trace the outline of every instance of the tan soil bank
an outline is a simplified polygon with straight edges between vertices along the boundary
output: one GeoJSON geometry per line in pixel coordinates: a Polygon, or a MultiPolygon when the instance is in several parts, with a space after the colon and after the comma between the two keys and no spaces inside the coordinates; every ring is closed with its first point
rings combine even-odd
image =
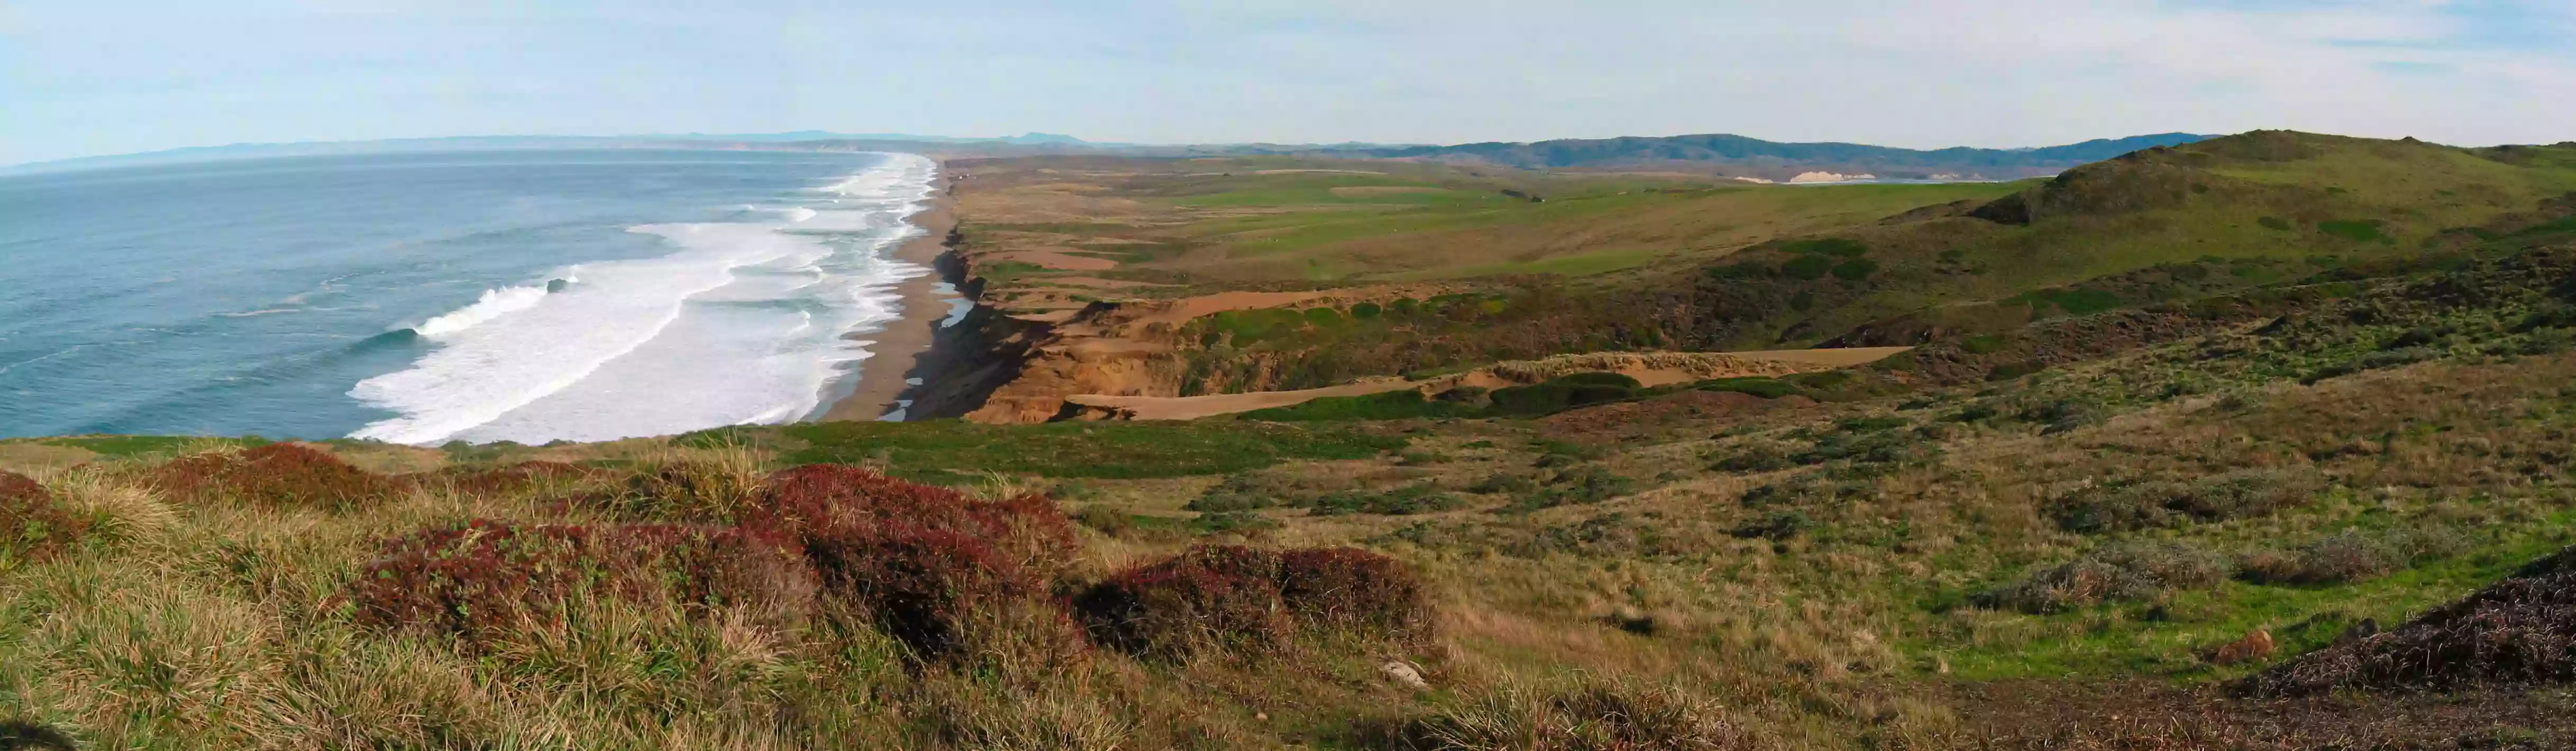
{"type": "Polygon", "coordinates": [[[1064,397],[1065,402],[1087,408],[1085,417],[1097,419],[1183,420],[1293,405],[1325,397],[1357,396],[1409,388],[1431,393],[1462,385],[1496,388],[1529,384],[1573,372],[1610,371],[1629,375],[1648,387],[1718,378],[1777,375],[1833,369],[1872,362],[1911,349],[1907,346],[1845,349],[1756,351],[1725,353],[1603,353],[1558,356],[1542,360],[1505,363],[1460,374],[1417,380],[1397,378],[1372,379],[1317,389],[1178,397],[1128,396],[1081,394],[1064,397]]]}

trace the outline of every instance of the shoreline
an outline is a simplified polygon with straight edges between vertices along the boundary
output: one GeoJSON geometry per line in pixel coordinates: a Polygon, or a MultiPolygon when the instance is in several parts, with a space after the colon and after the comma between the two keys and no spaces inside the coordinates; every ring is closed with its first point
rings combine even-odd
{"type": "Polygon", "coordinates": [[[940,322],[948,316],[948,308],[934,288],[946,279],[938,269],[938,257],[947,250],[947,238],[956,225],[948,176],[944,167],[932,185],[933,192],[920,209],[904,219],[925,232],[900,244],[890,253],[893,258],[931,268],[932,272],[904,280],[894,287],[902,314],[876,332],[847,334],[844,338],[874,341],[869,357],[860,362],[856,384],[807,422],[876,420],[901,406],[897,403],[912,386],[906,382],[920,357],[930,348],[940,322]]]}

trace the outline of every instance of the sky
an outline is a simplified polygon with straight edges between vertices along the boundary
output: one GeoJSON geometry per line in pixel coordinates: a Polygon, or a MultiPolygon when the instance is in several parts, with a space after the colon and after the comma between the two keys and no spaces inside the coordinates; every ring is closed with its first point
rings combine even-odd
{"type": "Polygon", "coordinates": [[[1919,148],[2039,146],[2157,132],[2224,133],[2279,128],[2475,145],[2576,141],[2576,0],[1950,0],[1697,0],[1437,0],[1150,2],[1031,0],[629,2],[0,0],[0,164],[220,144],[468,135],[600,135],[818,130],[980,136],[1043,132],[1139,143],[1448,143],[1724,132],[1782,141],[1844,141],[1919,148]]]}

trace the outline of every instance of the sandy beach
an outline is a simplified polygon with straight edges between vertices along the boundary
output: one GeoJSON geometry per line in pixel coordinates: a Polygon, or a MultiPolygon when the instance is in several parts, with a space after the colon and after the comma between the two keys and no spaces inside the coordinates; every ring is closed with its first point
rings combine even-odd
{"type": "MultiPolygon", "coordinates": [[[[934,288],[944,280],[935,272],[906,280],[897,286],[902,317],[887,324],[882,332],[851,334],[849,338],[874,341],[868,348],[872,355],[860,364],[859,380],[853,389],[823,412],[822,421],[874,420],[894,410],[909,385],[906,380],[921,355],[930,348],[939,323],[951,310],[934,288]]],[[[948,179],[943,171],[931,200],[907,220],[926,231],[894,249],[895,258],[933,268],[939,255],[946,250],[946,238],[956,223],[948,179]]]]}

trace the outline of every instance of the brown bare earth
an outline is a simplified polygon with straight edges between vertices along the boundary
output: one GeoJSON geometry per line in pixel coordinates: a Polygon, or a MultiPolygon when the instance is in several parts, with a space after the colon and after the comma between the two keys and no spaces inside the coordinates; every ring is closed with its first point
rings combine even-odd
{"type": "MultiPolygon", "coordinates": [[[[1903,346],[1858,350],[1798,350],[1721,353],[1603,353],[1563,356],[1540,361],[1503,363],[1459,374],[1416,380],[1397,378],[1370,379],[1325,388],[1182,397],[1127,395],[1079,394],[1064,397],[1063,402],[1092,409],[1093,416],[1137,420],[1184,420],[1299,404],[1319,398],[1368,395],[1410,388],[1431,394],[1461,385],[1494,388],[1531,384],[1571,372],[1608,371],[1630,376],[1645,386],[1659,386],[1717,378],[1777,375],[1833,369],[1872,362],[1910,349],[1903,346]]],[[[1701,407],[1690,397],[1673,404],[1661,399],[1648,405],[1701,407]]],[[[1713,404],[1737,405],[1729,396],[1712,396],[1713,404]]],[[[1596,411],[1586,410],[1567,414],[1567,418],[1596,411]]],[[[1618,405],[1631,412],[1642,405],[1618,405]]]]}

